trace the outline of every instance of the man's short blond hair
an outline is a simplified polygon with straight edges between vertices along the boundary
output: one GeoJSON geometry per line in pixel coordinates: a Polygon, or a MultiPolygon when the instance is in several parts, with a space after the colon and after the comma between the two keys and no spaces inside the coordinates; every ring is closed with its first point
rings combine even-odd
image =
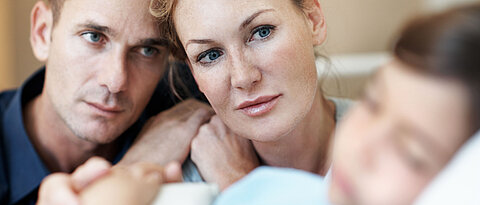
{"type": "Polygon", "coordinates": [[[51,7],[53,18],[53,24],[55,25],[58,21],[60,17],[62,8],[63,8],[63,4],[65,3],[65,0],[43,0],[51,7]]]}

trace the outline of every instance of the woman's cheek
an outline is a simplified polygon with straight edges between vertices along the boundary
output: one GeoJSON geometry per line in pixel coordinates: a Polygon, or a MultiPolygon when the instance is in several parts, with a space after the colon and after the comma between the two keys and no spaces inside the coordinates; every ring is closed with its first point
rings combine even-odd
{"type": "Polygon", "coordinates": [[[230,98],[229,93],[229,87],[228,80],[225,75],[220,73],[211,71],[211,72],[196,73],[194,76],[201,92],[205,95],[212,106],[217,113],[219,113],[218,110],[224,110],[226,107],[230,98]]]}

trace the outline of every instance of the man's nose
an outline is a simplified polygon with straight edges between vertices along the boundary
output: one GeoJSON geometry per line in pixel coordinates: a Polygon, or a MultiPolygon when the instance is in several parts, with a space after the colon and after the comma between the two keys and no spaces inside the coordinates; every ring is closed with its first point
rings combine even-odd
{"type": "Polygon", "coordinates": [[[122,50],[114,51],[113,50],[103,62],[103,64],[97,74],[98,82],[101,86],[105,86],[109,91],[111,93],[118,93],[126,90],[128,82],[127,58],[127,54],[122,50]]]}

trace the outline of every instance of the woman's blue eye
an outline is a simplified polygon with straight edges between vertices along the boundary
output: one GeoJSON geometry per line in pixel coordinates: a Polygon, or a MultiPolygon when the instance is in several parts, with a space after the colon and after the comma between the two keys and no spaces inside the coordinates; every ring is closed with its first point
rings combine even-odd
{"type": "Polygon", "coordinates": [[[272,31],[274,28],[273,26],[261,26],[254,30],[253,34],[249,41],[260,40],[265,39],[271,35],[272,31]]]}
{"type": "Polygon", "coordinates": [[[100,33],[94,32],[86,32],[88,33],[84,33],[83,32],[82,37],[88,41],[93,43],[97,43],[101,41],[102,39],[102,35],[100,33]]]}
{"type": "Polygon", "coordinates": [[[197,61],[201,62],[202,63],[210,63],[214,61],[223,55],[223,53],[221,51],[217,50],[211,50],[204,53],[199,56],[197,61]]]}
{"type": "Polygon", "coordinates": [[[269,28],[263,28],[259,30],[258,33],[260,37],[264,38],[268,36],[269,36],[270,32],[271,32],[269,28]]]}
{"type": "Polygon", "coordinates": [[[157,53],[157,49],[152,47],[142,47],[140,51],[143,56],[149,57],[153,56],[157,53]]]}

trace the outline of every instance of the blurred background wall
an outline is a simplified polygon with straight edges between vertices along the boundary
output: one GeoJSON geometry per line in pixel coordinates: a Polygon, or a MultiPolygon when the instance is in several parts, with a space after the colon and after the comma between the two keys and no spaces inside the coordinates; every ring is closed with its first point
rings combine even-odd
{"type": "MultiPolygon", "coordinates": [[[[480,0],[320,0],[327,19],[328,29],[328,39],[321,51],[329,56],[362,55],[370,53],[381,53],[389,50],[390,42],[394,39],[394,35],[405,21],[416,15],[428,12],[441,10],[459,4],[474,2],[480,2],[480,0]]],[[[30,11],[37,0],[0,0],[0,90],[17,87],[33,72],[43,65],[35,59],[32,53],[29,41],[30,11]]]]}
{"type": "Polygon", "coordinates": [[[13,32],[10,32],[10,28],[13,23],[10,6],[12,5],[5,1],[0,1],[0,32],[0,49],[0,89],[15,85],[15,79],[13,79],[14,75],[13,65],[14,61],[13,59],[14,53],[10,50],[14,47],[13,38],[13,32]]]}
{"type": "Polygon", "coordinates": [[[40,67],[42,63],[38,62],[34,56],[29,42],[30,20],[30,11],[37,0],[0,0],[0,81],[0,90],[18,87],[29,75],[40,67]]]}

